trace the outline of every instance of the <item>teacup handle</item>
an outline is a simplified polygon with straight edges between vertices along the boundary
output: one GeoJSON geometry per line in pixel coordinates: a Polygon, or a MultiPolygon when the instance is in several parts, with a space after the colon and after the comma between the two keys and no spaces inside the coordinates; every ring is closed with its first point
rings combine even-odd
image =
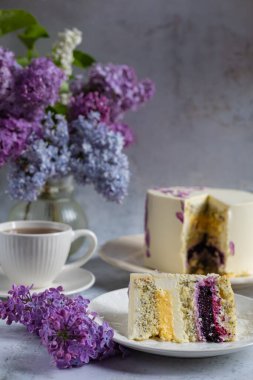
{"type": "Polygon", "coordinates": [[[88,237],[89,243],[89,247],[87,252],[81,257],[70,263],[65,264],[63,268],[64,269],[71,269],[78,268],[85,264],[88,261],[95,251],[97,246],[97,238],[95,234],[92,231],[84,229],[80,229],[80,230],[73,231],[73,235],[71,243],[77,239],[81,237],[88,237]]]}

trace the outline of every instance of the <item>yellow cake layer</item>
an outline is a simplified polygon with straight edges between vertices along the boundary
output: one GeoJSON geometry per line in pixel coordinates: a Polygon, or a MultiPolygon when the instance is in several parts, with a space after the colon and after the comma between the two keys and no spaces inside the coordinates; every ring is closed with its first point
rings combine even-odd
{"type": "Polygon", "coordinates": [[[158,335],[161,340],[170,341],[174,339],[173,317],[172,304],[172,297],[171,293],[167,290],[162,290],[162,289],[156,291],[156,305],[158,316],[158,335]]]}

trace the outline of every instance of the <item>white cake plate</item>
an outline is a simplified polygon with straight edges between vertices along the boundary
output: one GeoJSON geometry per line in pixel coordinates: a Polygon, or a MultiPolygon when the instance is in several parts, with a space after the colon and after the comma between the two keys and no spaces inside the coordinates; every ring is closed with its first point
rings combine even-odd
{"type": "MultiPolygon", "coordinates": [[[[99,253],[100,257],[106,262],[111,265],[130,272],[155,272],[152,269],[145,267],[143,258],[144,258],[143,248],[144,244],[144,236],[141,234],[135,235],[124,236],[114,240],[109,241],[100,248],[99,253]]],[[[248,276],[238,277],[231,277],[231,283],[234,290],[245,288],[253,285],[253,274],[248,276]]]]}
{"type": "Polygon", "coordinates": [[[127,289],[119,289],[102,295],[93,300],[90,305],[90,309],[96,312],[100,315],[99,322],[103,319],[107,321],[111,325],[114,330],[114,341],[120,344],[136,350],[142,351],[154,354],[174,357],[195,358],[216,356],[233,353],[244,349],[253,345],[253,300],[247,297],[235,295],[238,321],[237,338],[236,342],[218,343],[206,343],[202,342],[194,343],[183,343],[181,344],[169,342],[164,342],[153,339],[142,341],[128,340],[127,335],[128,305],[128,300],[127,289]]]}

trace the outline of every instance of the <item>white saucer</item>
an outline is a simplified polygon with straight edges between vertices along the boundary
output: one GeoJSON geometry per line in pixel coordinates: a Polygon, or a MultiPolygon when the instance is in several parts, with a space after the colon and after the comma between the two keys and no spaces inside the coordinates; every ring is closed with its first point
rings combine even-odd
{"type": "MultiPolygon", "coordinates": [[[[90,288],[94,284],[95,280],[95,276],[91,272],[81,268],[77,268],[71,270],[67,269],[63,270],[56,278],[53,282],[51,286],[52,287],[62,286],[64,290],[63,291],[64,294],[69,295],[81,292],[90,288]]],[[[12,283],[6,276],[0,273],[0,297],[8,297],[8,291],[11,289],[12,283]]],[[[38,292],[46,289],[44,288],[34,288],[34,291],[38,292]]]]}
{"type": "MultiPolygon", "coordinates": [[[[143,250],[144,242],[144,235],[140,234],[138,235],[134,235],[124,236],[114,240],[109,241],[100,248],[99,253],[100,257],[106,262],[111,265],[122,269],[131,272],[155,272],[152,269],[145,267],[143,262],[144,256],[143,250]]],[[[253,285],[253,274],[248,276],[238,277],[231,277],[231,283],[234,290],[245,288],[249,286],[253,285]]]]}
{"type": "Polygon", "coordinates": [[[235,295],[236,305],[237,309],[238,325],[237,341],[225,343],[183,343],[181,344],[168,342],[164,342],[152,339],[144,341],[134,341],[127,338],[128,301],[127,289],[119,289],[102,295],[93,300],[90,305],[90,309],[96,312],[112,326],[115,330],[114,341],[123,345],[137,350],[159,355],[178,357],[182,357],[195,358],[217,356],[231,353],[243,350],[247,347],[253,345],[253,299],[239,295],[235,295]]]}

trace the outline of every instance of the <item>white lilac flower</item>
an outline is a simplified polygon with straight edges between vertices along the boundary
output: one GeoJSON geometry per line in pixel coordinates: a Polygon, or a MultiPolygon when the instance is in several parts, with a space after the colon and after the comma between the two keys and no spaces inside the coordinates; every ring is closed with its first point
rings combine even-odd
{"type": "Polygon", "coordinates": [[[76,47],[81,43],[82,39],[82,32],[75,28],[71,29],[65,29],[65,31],[58,34],[59,38],[54,47],[52,55],[53,59],[56,63],[60,65],[64,72],[69,76],[72,74],[73,52],[76,47]]]}

